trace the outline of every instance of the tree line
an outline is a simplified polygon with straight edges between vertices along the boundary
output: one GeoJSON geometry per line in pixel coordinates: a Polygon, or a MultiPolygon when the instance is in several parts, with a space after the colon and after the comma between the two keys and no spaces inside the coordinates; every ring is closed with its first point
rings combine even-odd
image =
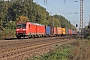
{"type": "Polygon", "coordinates": [[[23,22],[28,21],[35,23],[40,23],[41,24],[53,26],[54,24],[54,26],[58,26],[67,28],[72,29],[76,29],[75,26],[72,25],[69,20],[67,20],[64,16],[55,14],[55,15],[52,16],[48,14],[50,13],[46,11],[46,9],[38,4],[34,3],[33,0],[10,0],[6,1],[2,0],[4,1],[0,1],[0,25],[5,28],[8,28],[15,29],[16,22],[21,21],[23,22]]]}

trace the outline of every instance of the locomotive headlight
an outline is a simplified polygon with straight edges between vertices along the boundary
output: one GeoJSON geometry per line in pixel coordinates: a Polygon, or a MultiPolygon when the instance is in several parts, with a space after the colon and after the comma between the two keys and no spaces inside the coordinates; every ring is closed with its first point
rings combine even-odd
{"type": "Polygon", "coordinates": [[[15,29],[18,31],[19,31],[19,29],[15,29]]]}
{"type": "Polygon", "coordinates": [[[25,31],[27,29],[22,29],[25,31]]]}

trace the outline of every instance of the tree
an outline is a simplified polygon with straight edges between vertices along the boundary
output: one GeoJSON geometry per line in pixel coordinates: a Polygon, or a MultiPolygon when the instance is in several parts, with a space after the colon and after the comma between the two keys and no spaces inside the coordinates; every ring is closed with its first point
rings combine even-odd
{"type": "Polygon", "coordinates": [[[61,15],[57,15],[57,14],[53,16],[52,16],[49,15],[49,14],[44,7],[40,6],[40,5],[33,2],[33,0],[10,0],[6,1],[0,1],[0,15],[1,19],[0,20],[2,20],[4,24],[3,26],[9,25],[7,23],[11,21],[18,22],[26,22],[28,19],[28,21],[41,24],[53,26],[52,23],[53,23],[52,20],[54,19],[54,26],[58,26],[72,29],[75,29],[75,27],[73,27],[73,26],[66,18],[61,15]],[[53,17],[53,19],[51,18],[53,17]],[[18,17],[20,18],[17,18],[18,17]]]}
{"type": "Polygon", "coordinates": [[[21,17],[17,18],[16,19],[17,24],[19,22],[23,23],[27,21],[29,19],[25,16],[19,16],[21,17]]]}
{"type": "Polygon", "coordinates": [[[16,27],[16,23],[13,21],[9,21],[11,22],[6,23],[4,27],[10,29],[15,29],[16,27]]]}

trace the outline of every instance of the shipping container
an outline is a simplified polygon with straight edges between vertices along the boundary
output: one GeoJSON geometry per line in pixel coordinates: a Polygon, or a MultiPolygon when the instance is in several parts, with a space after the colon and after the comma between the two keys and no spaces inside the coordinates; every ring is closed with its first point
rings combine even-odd
{"type": "Polygon", "coordinates": [[[76,30],[75,29],[74,34],[77,34],[76,30]]]}
{"type": "Polygon", "coordinates": [[[57,34],[56,29],[56,27],[54,27],[54,34],[57,34]]]}
{"type": "Polygon", "coordinates": [[[70,34],[72,34],[72,30],[70,30],[70,34]]]}
{"type": "Polygon", "coordinates": [[[57,30],[57,34],[62,35],[62,28],[61,27],[57,27],[56,30],[57,30]]]}
{"type": "Polygon", "coordinates": [[[51,27],[50,30],[50,34],[52,35],[58,33],[56,31],[56,27],[51,27]]]}
{"type": "Polygon", "coordinates": [[[53,35],[54,33],[54,28],[52,27],[50,27],[50,34],[53,35]]]}
{"type": "Polygon", "coordinates": [[[69,35],[71,34],[70,30],[71,32],[70,28],[68,31],[69,35]]]}
{"type": "Polygon", "coordinates": [[[66,35],[70,34],[69,33],[69,29],[66,29],[66,35]]]}
{"type": "Polygon", "coordinates": [[[50,32],[50,26],[46,26],[46,34],[48,34],[49,36],[50,32]]]}
{"type": "Polygon", "coordinates": [[[74,34],[74,30],[72,30],[72,34],[74,34]]]}
{"type": "Polygon", "coordinates": [[[62,28],[62,34],[65,35],[66,33],[66,29],[64,28],[62,28]]]}

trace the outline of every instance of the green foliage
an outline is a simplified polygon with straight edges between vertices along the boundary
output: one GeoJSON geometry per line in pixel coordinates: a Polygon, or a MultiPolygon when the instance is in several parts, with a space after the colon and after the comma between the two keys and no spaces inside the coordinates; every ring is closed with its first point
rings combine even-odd
{"type": "Polygon", "coordinates": [[[6,23],[4,27],[10,29],[8,28],[12,29],[15,29],[16,27],[15,28],[16,24],[14,21],[9,21],[11,22],[6,23]]]}
{"type": "Polygon", "coordinates": [[[0,38],[15,38],[15,33],[16,35],[15,29],[8,29],[4,28],[4,31],[0,31],[0,38]]]}
{"type": "Polygon", "coordinates": [[[71,29],[75,29],[75,27],[70,23],[71,22],[66,19],[64,19],[66,18],[60,15],[49,16],[49,14],[46,10],[46,9],[41,6],[40,5],[33,2],[33,0],[23,0],[25,1],[19,0],[16,0],[12,1],[0,1],[0,16],[3,23],[3,26],[9,28],[16,28],[12,26],[16,26],[14,25],[16,24],[12,25],[9,21],[16,21],[16,17],[17,18],[21,16],[27,16],[27,17],[30,22],[39,23],[41,24],[53,26],[53,19],[54,21],[54,26],[58,26],[67,28],[71,29]],[[11,26],[9,25],[11,24],[11,26]]]}
{"type": "Polygon", "coordinates": [[[3,35],[3,31],[0,31],[0,39],[1,39],[3,35]]]}
{"type": "Polygon", "coordinates": [[[90,36],[87,36],[87,39],[90,39],[90,36]]]}
{"type": "Polygon", "coordinates": [[[70,54],[70,49],[72,49],[72,46],[69,46],[65,45],[61,47],[59,47],[57,48],[48,54],[46,54],[42,56],[34,57],[33,60],[68,60],[68,56],[72,54],[70,54]]]}
{"type": "Polygon", "coordinates": [[[71,21],[69,21],[64,17],[60,15],[55,15],[53,16],[54,18],[53,17],[55,24],[54,22],[55,26],[65,27],[64,28],[72,29],[76,30],[75,26],[74,26],[69,22],[71,21]]]}

